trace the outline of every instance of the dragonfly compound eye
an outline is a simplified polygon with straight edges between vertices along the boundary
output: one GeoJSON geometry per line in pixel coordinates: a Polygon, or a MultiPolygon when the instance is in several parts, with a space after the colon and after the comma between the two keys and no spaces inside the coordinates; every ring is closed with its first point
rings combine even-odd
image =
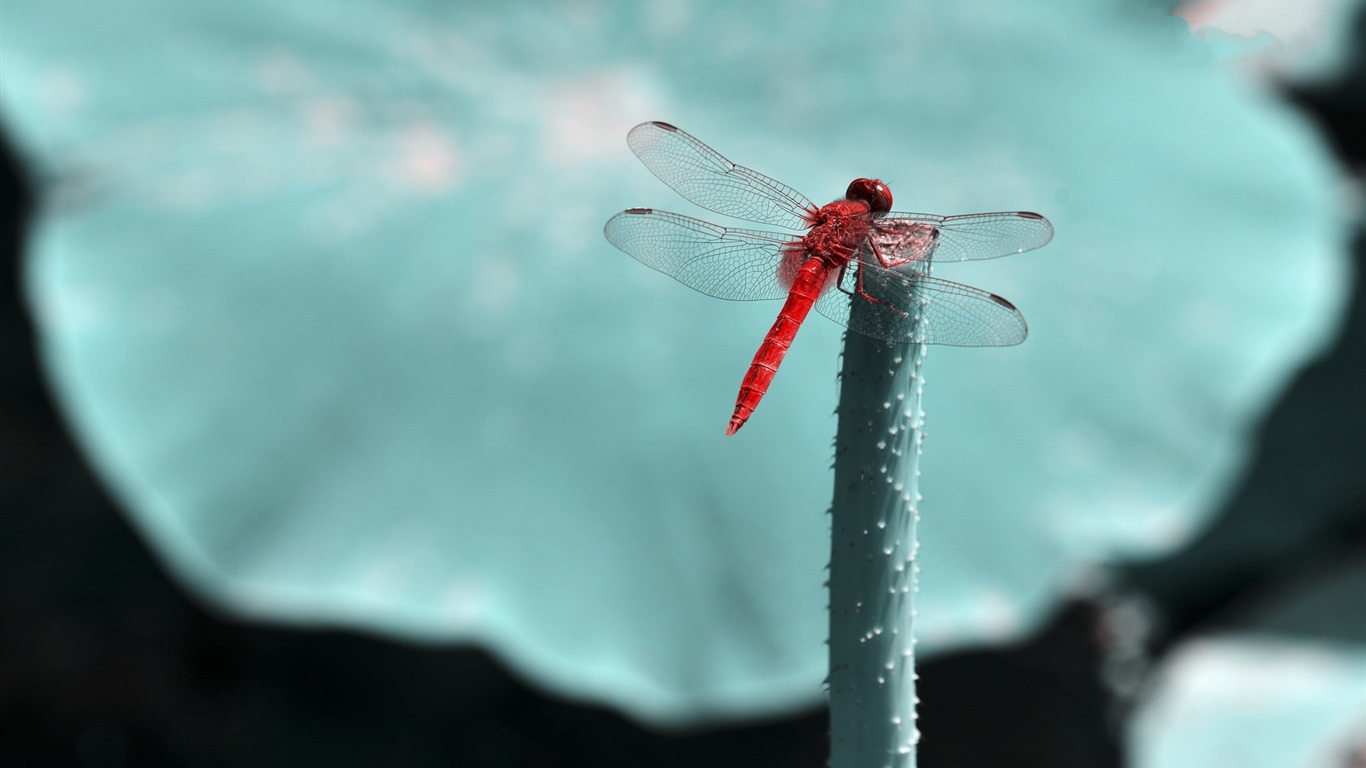
{"type": "Polygon", "coordinates": [[[851,182],[846,193],[846,199],[865,202],[873,212],[886,212],[891,210],[892,204],[892,195],[889,188],[880,180],[861,178],[851,182]]]}

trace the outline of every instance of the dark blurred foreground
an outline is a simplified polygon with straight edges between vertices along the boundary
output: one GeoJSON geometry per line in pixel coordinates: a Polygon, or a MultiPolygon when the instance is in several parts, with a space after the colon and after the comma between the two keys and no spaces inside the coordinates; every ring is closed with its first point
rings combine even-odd
{"type": "MultiPolygon", "coordinates": [[[[418,647],[337,631],[299,631],[249,625],[209,613],[174,586],[89,471],[61,422],[37,365],[33,333],[18,294],[19,252],[32,200],[8,147],[0,158],[0,257],[9,276],[0,304],[0,766],[364,765],[565,768],[576,766],[816,767],[825,765],[826,718],[819,710],[780,720],[684,733],[651,732],[610,711],[570,703],[536,692],[481,652],[418,647]]],[[[1354,243],[1358,267],[1353,305],[1337,347],[1303,372],[1263,426],[1256,463],[1214,527],[1181,554],[1130,569],[1125,594],[1139,595],[1154,607],[1153,634],[1138,646],[1105,630],[1121,599],[1068,606],[1036,637],[1011,649],[944,656],[921,666],[921,768],[1104,768],[1123,765],[1121,739],[1130,696],[1100,682],[1119,665],[1140,671],[1196,632],[1243,626],[1265,603],[1327,571],[1366,560],[1366,289],[1366,235],[1354,243]]],[[[1366,25],[1358,24],[1356,62],[1340,82],[1288,94],[1313,118],[1359,181],[1366,168],[1366,25]]],[[[1278,631],[1366,643],[1360,622],[1325,616],[1278,631]]]]}

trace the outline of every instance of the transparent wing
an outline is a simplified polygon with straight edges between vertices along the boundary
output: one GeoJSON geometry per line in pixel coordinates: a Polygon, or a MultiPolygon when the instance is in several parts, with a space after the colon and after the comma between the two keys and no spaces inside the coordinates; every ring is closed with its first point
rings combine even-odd
{"type": "Polygon", "coordinates": [[[1023,317],[1009,301],[989,292],[922,274],[927,269],[921,265],[893,270],[866,261],[849,267],[840,281],[822,294],[815,305],[817,311],[834,321],[867,336],[893,343],[916,343],[958,346],[1010,346],[1021,342],[1027,337],[1027,326],[1023,317]],[[860,272],[862,276],[862,294],[859,289],[860,272]]]}
{"type": "Polygon", "coordinates": [[[804,195],[769,177],[731,162],[689,134],[667,123],[647,122],[636,126],[628,134],[627,141],[632,150],[653,174],[689,201],[713,211],[741,219],[797,230],[809,228],[808,215],[818,208],[804,195]]]}
{"type": "Polygon", "coordinates": [[[1036,249],[1048,243],[1054,234],[1051,222],[1039,214],[1030,212],[1000,212],[947,216],[917,213],[890,212],[870,215],[872,227],[870,237],[878,246],[884,257],[894,261],[922,260],[927,256],[937,263],[990,259],[1036,249]],[[928,243],[924,238],[925,234],[932,238],[928,243]]]}
{"type": "Polygon", "coordinates": [[[794,241],[778,233],[724,227],[682,215],[645,208],[632,208],[615,215],[605,224],[604,233],[609,242],[642,263],[668,275],[697,290],[714,297],[730,300],[760,300],[785,298],[789,292],[778,276],[783,250],[794,241]]]}

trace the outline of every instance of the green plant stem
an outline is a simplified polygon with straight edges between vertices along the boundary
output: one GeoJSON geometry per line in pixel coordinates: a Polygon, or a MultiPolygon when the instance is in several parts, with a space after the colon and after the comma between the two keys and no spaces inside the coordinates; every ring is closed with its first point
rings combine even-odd
{"type": "Polygon", "coordinates": [[[832,549],[830,567],[830,670],[828,679],[831,726],[831,768],[914,768],[917,739],[913,622],[916,581],[919,458],[923,424],[921,368],[926,350],[922,345],[891,345],[851,332],[846,335],[835,447],[835,488],[832,509],[832,549]]]}

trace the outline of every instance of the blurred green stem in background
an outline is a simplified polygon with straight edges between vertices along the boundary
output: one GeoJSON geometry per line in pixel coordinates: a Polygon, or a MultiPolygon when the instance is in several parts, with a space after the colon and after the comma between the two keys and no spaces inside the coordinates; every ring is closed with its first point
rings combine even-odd
{"type": "Polygon", "coordinates": [[[916,584],[919,455],[923,423],[921,369],[926,351],[923,345],[894,346],[851,332],[846,334],[838,411],[830,573],[829,695],[831,738],[831,768],[913,768],[917,741],[913,622],[916,584]]]}

